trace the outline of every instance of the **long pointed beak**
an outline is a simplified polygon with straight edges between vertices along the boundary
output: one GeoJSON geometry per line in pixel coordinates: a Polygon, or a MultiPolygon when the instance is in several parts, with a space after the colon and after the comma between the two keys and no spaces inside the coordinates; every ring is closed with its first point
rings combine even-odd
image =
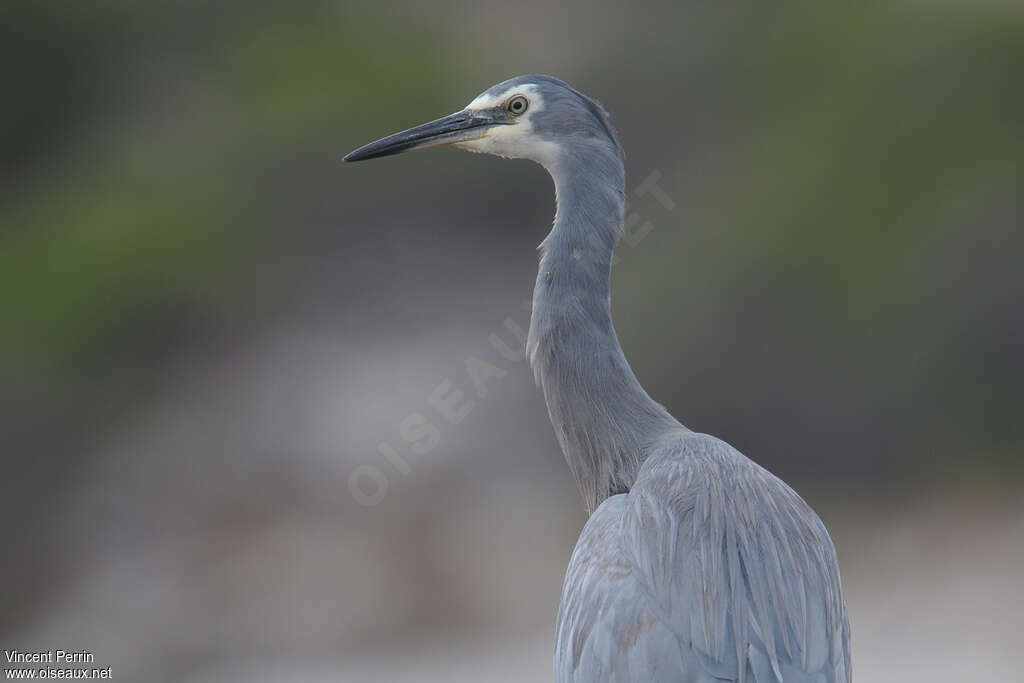
{"type": "Polygon", "coordinates": [[[342,159],[346,162],[353,162],[391,155],[409,150],[453,143],[482,137],[488,127],[512,122],[502,109],[479,110],[464,110],[383,138],[354,150],[342,159]]]}

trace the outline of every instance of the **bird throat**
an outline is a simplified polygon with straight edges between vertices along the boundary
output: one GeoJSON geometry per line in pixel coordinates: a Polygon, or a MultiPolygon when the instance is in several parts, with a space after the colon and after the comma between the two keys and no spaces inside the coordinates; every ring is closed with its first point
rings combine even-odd
{"type": "Polygon", "coordinates": [[[630,490],[642,463],[646,445],[666,431],[681,426],[642,389],[624,355],[612,324],[610,306],[610,276],[612,255],[622,227],[624,207],[624,169],[616,150],[604,146],[567,153],[549,170],[556,184],[557,211],[553,228],[541,246],[541,259],[535,287],[527,349],[537,382],[544,395],[551,422],[589,514],[608,496],[630,490]]]}

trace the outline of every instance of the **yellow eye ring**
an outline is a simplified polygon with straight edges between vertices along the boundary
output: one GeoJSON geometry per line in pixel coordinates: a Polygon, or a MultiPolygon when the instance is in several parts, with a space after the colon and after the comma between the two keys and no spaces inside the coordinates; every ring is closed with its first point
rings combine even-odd
{"type": "Polygon", "coordinates": [[[529,104],[527,98],[520,95],[512,98],[507,102],[505,107],[508,112],[516,116],[520,115],[526,112],[529,104]]]}

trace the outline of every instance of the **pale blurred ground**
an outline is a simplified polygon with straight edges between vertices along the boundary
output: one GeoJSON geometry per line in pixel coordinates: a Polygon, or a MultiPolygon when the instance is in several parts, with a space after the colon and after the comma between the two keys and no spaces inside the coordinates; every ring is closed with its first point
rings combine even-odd
{"type": "MultiPolygon", "coordinates": [[[[360,430],[354,415],[394,397],[372,389],[431,375],[430,368],[402,367],[403,345],[364,350],[358,368],[346,362],[332,330],[306,329],[301,335],[248,342],[211,367],[188,369],[166,391],[168,398],[113,438],[73,499],[53,502],[67,521],[50,541],[67,561],[62,582],[44,587],[46,595],[28,596],[35,613],[4,641],[22,647],[50,643],[89,649],[118,672],[119,680],[256,681],[550,680],[553,624],[564,566],[583,520],[569,475],[548,479],[546,461],[562,465],[524,367],[504,378],[491,406],[482,401],[450,437],[452,452],[433,464],[419,462],[407,476],[391,474],[392,487],[380,505],[362,508],[347,491],[347,455],[334,449],[340,435],[360,430]],[[288,439],[287,451],[267,446],[288,439]],[[249,379],[225,383],[225,373],[249,379]],[[495,450],[510,462],[493,463],[495,450]]],[[[1024,554],[1024,503],[1005,484],[965,479],[857,498],[804,487],[803,492],[825,518],[838,547],[854,636],[855,670],[860,681],[1014,680],[1024,613],[1019,585],[1024,554]]],[[[458,338],[415,339],[423,357],[449,358],[458,338]]]]}
{"type": "Polygon", "coordinates": [[[339,156],[380,135],[455,110],[488,85],[520,72],[552,72],[603,100],[626,143],[630,189],[657,171],[676,208],[634,195],[630,207],[654,227],[640,245],[624,247],[614,278],[615,325],[641,381],[687,425],[722,437],[788,481],[821,513],[838,547],[852,626],[858,681],[1016,681],[1022,620],[1024,329],[1018,163],[1022,155],[1024,15],[1018,3],[917,2],[749,7],[692,4],[396,3],[53,3],[17,0],[0,9],[0,48],[15,96],[0,109],[0,317],[0,522],[0,639],[5,649],[87,649],[121,681],[550,680],[554,620],[565,565],[585,517],[526,364],[501,360],[487,342],[508,316],[524,327],[538,244],[551,224],[550,180],[535,166],[440,150],[343,167],[339,156]],[[475,355],[506,369],[460,425],[446,424],[426,398],[442,380],[471,393],[464,362],[475,355]],[[417,456],[401,441],[400,423],[419,412],[441,430],[437,448],[417,456]],[[360,505],[348,485],[359,467],[378,468],[388,487],[378,505],[360,505]],[[410,468],[404,475],[377,450],[390,443],[410,468]]]}

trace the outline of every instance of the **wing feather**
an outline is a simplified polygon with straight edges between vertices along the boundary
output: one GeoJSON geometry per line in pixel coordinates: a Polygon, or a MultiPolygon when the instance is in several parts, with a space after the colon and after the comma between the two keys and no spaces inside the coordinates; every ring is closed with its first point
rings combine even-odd
{"type": "Polygon", "coordinates": [[[610,497],[599,506],[583,530],[569,566],[559,612],[555,663],[557,681],[662,681],[762,683],[849,683],[849,631],[834,549],[821,520],[792,489],[720,440],[704,435],[686,433],[658,446],[648,457],[631,492],[610,497]]]}

